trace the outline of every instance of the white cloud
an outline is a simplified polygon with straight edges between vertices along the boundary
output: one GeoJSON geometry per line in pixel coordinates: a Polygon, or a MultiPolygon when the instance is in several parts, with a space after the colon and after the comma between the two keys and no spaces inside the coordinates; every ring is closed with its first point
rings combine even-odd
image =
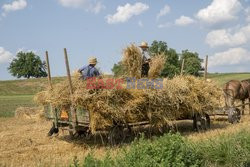
{"type": "Polygon", "coordinates": [[[141,28],[142,27],[144,26],[141,20],[138,22],[138,24],[141,28]]]}
{"type": "Polygon", "coordinates": [[[175,20],[175,24],[181,26],[185,26],[191,24],[195,22],[192,18],[185,16],[181,16],[181,17],[175,20]]]}
{"type": "Polygon", "coordinates": [[[2,17],[6,17],[7,13],[10,12],[14,11],[21,10],[27,7],[27,3],[26,0],[14,0],[16,1],[11,2],[13,3],[3,4],[2,9],[3,11],[1,15],[2,17]]]}
{"type": "Polygon", "coordinates": [[[235,46],[243,44],[250,40],[250,24],[247,25],[247,26],[236,29],[235,33],[233,33],[231,29],[224,29],[214,30],[208,33],[206,37],[206,43],[210,45],[211,47],[222,46],[235,46]]]}
{"type": "Polygon", "coordinates": [[[145,11],[149,9],[149,6],[146,4],[144,4],[139,2],[132,5],[128,3],[126,5],[122,6],[118,6],[116,10],[118,11],[113,15],[108,15],[105,17],[107,21],[107,23],[112,24],[118,23],[122,23],[127,21],[134,16],[142,14],[145,11]]]}
{"type": "Polygon", "coordinates": [[[13,53],[11,53],[3,48],[4,47],[0,47],[0,63],[6,63],[10,61],[13,55],[11,54],[13,53]]]}
{"type": "Polygon", "coordinates": [[[231,65],[238,65],[243,64],[250,63],[250,53],[245,49],[238,47],[240,48],[232,48],[228,50],[223,52],[215,53],[213,56],[209,57],[209,64],[208,62],[209,67],[217,66],[221,66],[226,65],[226,66],[231,65]]]}
{"type": "Polygon", "coordinates": [[[14,1],[12,3],[8,4],[4,4],[2,7],[2,9],[5,11],[3,12],[8,12],[13,11],[20,10],[24,9],[27,5],[27,4],[26,0],[18,0],[14,1]]]}
{"type": "Polygon", "coordinates": [[[87,11],[94,12],[92,13],[98,14],[101,10],[105,9],[105,7],[100,1],[96,2],[94,2],[90,0],[58,0],[59,3],[64,7],[73,8],[77,8],[75,9],[80,8],[80,9],[82,8],[86,10],[87,11]]]}
{"type": "Polygon", "coordinates": [[[165,5],[160,11],[157,15],[157,19],[158,19],[163,16],[169,13],[171,9],[170,8],[168,5],[165,5]]]}
{"type": "Polygon", "coordinates": [[[250,22],[250,7],[249,7],[245,9],[246,21],[249,22],[250,22]]]}
{"type": "Polygon", "coordinates": [[[171,26],[173,25],[169,22],[161,24],[160,24],[156,27],[161,28],[166,28],[171,26]]]}
{"type": "Polygon", "coordinates": [[[97,2],[94,6],[89,9],[94,13],[97,14],[102,10],[106,8],[101,2],[97,2]]]}
{"type": "Polygon", "coordinates": [[[237,18],[237,14],[242,8],[242,6],[239,0],[213,0],[211,4],[205,8],[200,10],[197,14],[197,18],[204,22],[209,24],[213,24],[220,23],[225,21],[229,21],[237,18]]]}

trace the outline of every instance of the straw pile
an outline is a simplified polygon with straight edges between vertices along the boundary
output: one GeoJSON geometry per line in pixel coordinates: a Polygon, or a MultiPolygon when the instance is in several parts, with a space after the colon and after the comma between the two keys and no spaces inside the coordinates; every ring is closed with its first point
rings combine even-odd
{"type": "Polygon", "coordinates": [[[158,54],[160,55],[155,55],[151,60],[150,64],[150,68],[148,74],[149,78],[156,78],[160,76],[160,74],[164,67],[165,63],[166,60],[164,55],[162,54],[158,54]]]}
{"type": "Polygon", "coordinates": [[[131,45],[124,49],[123,52],[123,58],[122,63],[126,69],[128,73],[129,77],[134,77],[139,78],[141,77],[142,59],[142,54],[139,48],[133,44],[131,44],[131,45]]]}
{"type": "Polygon", "coordinates": [[[85,81],[77,79],[73,79],[74,94],[71,98],[68,89],[67,84],[63,82],[54,87],[55,91],[51,91],[51,97],[44,101],[51,101],[51,104],[55,107],[60,108],[71,105],[82,108],[90,112],[91,118],[90,124],[92,133],[95,133],[96,130],[111,128],[114,124],[121,124],[134,123],[142,121],[149,121],[153,126],[160,127],[167,124],[169,120],[190,118],[194,112],[212,112],[214,108],[219,107],[221,92],[213,83],[209,83],[201,79],[190,76],[179,76],[170,80],[164,79],[163,84],[163,89],[105,89],[87,89],[85,81]]]}
{"type": "Polygon", "coordinates": [[[15,118],[22,119],[40,119],[44,118],[44,114],[42,108],[38,107],[18,107],[15,112],[15,118]]]}

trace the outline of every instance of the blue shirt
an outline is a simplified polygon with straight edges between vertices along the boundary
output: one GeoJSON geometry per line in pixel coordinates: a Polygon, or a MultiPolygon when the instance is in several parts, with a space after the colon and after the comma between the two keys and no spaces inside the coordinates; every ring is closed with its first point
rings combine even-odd
{"type": "Polygon", "coordinates": [[[90,65],[84,66],[78,70],[82,73],[83,79],[86,79],[92,77],[96,77],[100,75],[99,71],[93,66],[90,65]]]}

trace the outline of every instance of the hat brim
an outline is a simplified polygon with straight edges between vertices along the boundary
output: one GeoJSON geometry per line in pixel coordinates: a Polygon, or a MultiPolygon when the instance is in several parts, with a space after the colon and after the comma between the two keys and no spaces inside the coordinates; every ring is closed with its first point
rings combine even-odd
{"type": "Polygon", "coordinates": [[[142,48],[150,48],[148,46],[142,45],[138,47],[142,48]]]}

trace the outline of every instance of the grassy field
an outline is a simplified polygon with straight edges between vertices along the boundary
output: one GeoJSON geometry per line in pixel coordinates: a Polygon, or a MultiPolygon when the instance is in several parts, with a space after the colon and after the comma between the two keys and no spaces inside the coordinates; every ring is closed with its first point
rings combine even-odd
{"type": "Polygon", "coordinates": [[[214,79],[213,80],[217,81],[220,86],[227,82],[227,81],[231,80],[235,79],[233,80],[238,80],[249,79],[250,77],[250,73],[213,73],[215,74],[210,74],[209,73],[208,78],[214,79]]]}
{"type": "Polygon", "coordinates": [[[33,95],[14,95],[12,96],[0,96],[0,106],[1,104],[0,113],[0,117],[10,117],[14,116],[14,113],[15,109],[21,106],[24,107],[31,107],[35,106],[32,99],[33,97],[33,95]]]}
{"type": "MultiPolygon", "coordinates": [[[[32,107],[36,105],[33,101],[33,96],[38,92],[45,89],[48,85],[47,78],[40,78],[38,79],[32,79],[18,80],[0,81],[0,117],[13,117],[14,115],[14,111],[19,107],[32,107]]],[[[53,78],[53,84],[57,83],[65,79],[64,77],[57,77],[53,78]]]]}
{"type": "MultiPolygon", "coordinates": [[[[48,84],[47,82],[47,78],[42,78],[38,79],[32,79],[18,80],[0,81],[0,117],[10,117],[14,116],[14,112],[17,107],[24,106],[30,107],[31,106],[35,106],[35,105],[32,99],[33,99],[33,95],[42,90],[46,88],[48,84]]],[[[208,77],[216,81],[217,81],[220,86],[224,83],[232,79],[242,80],[245,79],[250,78],[250,73],[222,73],[218,74],[209,74],[208,77]]],[[[53,84],[57,83],[66,79],[65,77],[55,77],[52,79],[53,83],[53,84]]]]}

